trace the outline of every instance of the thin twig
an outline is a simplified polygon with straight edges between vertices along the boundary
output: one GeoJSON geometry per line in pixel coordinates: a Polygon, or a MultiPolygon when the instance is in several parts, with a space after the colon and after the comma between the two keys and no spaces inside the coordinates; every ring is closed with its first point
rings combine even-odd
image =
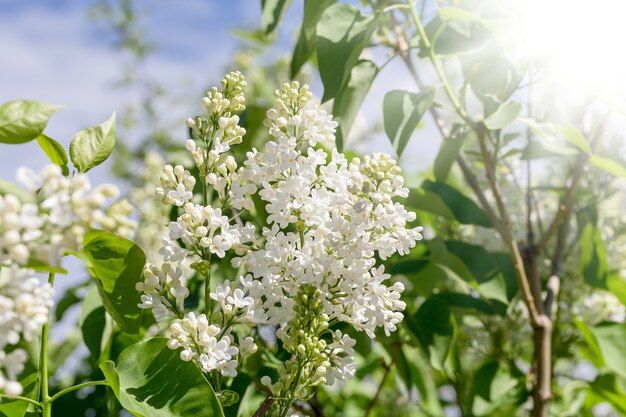
{"type": "Polygon", "coordinates": [[[253,417],[261,417],[265,415],[265,414],[272,405],[274,402],[274,398],[270,396],[268,396],[260,405],[259,407],[252,416],[253,417]]]}

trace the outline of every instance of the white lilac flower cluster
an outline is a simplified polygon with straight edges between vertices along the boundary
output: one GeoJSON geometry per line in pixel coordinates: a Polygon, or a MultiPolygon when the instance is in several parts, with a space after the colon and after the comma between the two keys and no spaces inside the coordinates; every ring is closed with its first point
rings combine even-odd
{"type": "Polygon", "coordinates": [[[236,342],[229,329],[235,324],[267,324],[281,327],[276,334],[293,357],[279,371],[280,379],[274,384],[265,377],[264,382],[277,397],[286,399],[279,408],[311,393],[305,388],[351,377],[355,370],[353,339],[339,331],[331,331],[330,327],[339,322],[347,323],[373,337],[380,327],[388,336],[402,319],[405,303],[399,298],[404,288],[400,281],[387,286],[390,275],[376,262],[397,253],[406,255],[421,237],[421,227],[409,227],[415,216],[396,200],[409,195],[399,168],[390,155],[378,154],[349,160],[335,148],[335,131],[337,124],[327,112],[311,104],[312,96],[307,87],[294,82],[276,91],[274,107],[269,110],[264,123],[273,139],[267,142],[262,150],[252,149],[240,168],[232,156],[226,154],[232,145],[241,142],[244,130],[237,125],[239,120],[234,113],[243,109],[243,76],[233,72],[222,81],[223,90],[213,89],[204,101],[210,117],[187,120],[194,137],[186,146],[194,158],[202,187],[216,192],[219,208],[208,204],[206,191],[202,203],[193,195],[194,179],[182,166],[165,166],[157,193],[165,203],[180,206],[180,216],[169,224],[169,232],[160,251],[164,261],[176,266],[162,268],[146,267],[146,283],[137,286],[144,293],[142,307],[154,309],[157,315],[178,317],[171,326],[170,348],[183,347],[182,360],[196,360],[205,371],[219,370],[224,376],[236,373],[236,342]],[[218,312],[208,311],[198,316],[181,308],[188,293],[177,269],[189,262],[195,270],[207,272],[212,257],[224,258],[229,250],[234,250],[233,267],[245,271],[237,285],[226,281],[209,295],[219,306],[218,312]],[[260,198],[267,216],[259,234],[252,224],[241,221],[241,212],[254,208],[253,194],[260,198]],[[294,395],[293,384],[303,387],[294,395]]]}
{"type": "Polygon", "coordinates": [[[52,289],[49,284],[41,284],[30,265],[45,265],[58,268],[66,251],[79,249],[84,235],[90,227],[97,227],[127,236],[133,233],[134,222],[128,219],[131,209],[127,201],[121,200],[106,208],[105,200],[117,196],[118,192],[114,186],[104,185],[92,190],[88,177],[80,173],[71,178],[63,177],[60,167],[54,165],[45,166],[39,174],[27,168],[20,168],[17,173],[18,180],[26,187],[26,191],[0,196],[0,389],[9,395],[19,395],[23,388],[15,381],[27,358],[25,351],[14,348],[22,339],[30,341],[47,320],[49,310],[52,304],[52,289]]]}

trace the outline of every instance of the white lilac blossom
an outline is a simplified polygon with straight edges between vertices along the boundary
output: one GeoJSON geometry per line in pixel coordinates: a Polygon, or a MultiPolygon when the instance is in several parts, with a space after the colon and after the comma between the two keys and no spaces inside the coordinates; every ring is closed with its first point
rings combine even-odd
{"type": "Polygon", "coordinates": [[[400,169],[390,156],[379,153],[349,160],[335,148],[335,135],[337,124],[327,112],[311,103],[312,96],[307,87],[297,83],[285,84],[275,94],[275,105],[268,112],[264,123],[272,137],[261,150],[251,149],[241,167],[228,152],[233,145],[241,142],[245,131],[239,127],[236,112],[244,109],[243,76],[233,72],[222,81],[222,90],[213,88],[203,102],[210,115],[186,120],[193,135],[185,147],[192,153],[203,189],[214,191],[214,200],[210,202],[205,191],[201,199],[189,194],[194,187],[184,167],[165,166],[161,188],[156,191],[164,203],[178,205],[178,218],[170,223],[159,252],[165,264],[187,265],[209,277],[211,257],[224,258],[229,251],[234,251],[233,266],[244,273],[238,280],[226,280],[208,294],[214,306],[198,316],[184,310],[184,299],[188,293],[176,286],[185,286],[172,266],[146,268],[146,281],[137,288],[143,292],[141,308],[152,308],[158,315],[176,317],[170,327],[170,348],[183,347],[181,359],[195,361],[203,370],[231,376],[236,374],[237,357],[256,350],[253,338],[231,334],[234,324],[278,326],[277,336],[292,357],[279,368],[279,379],[273,383],[268,377],[262,381],[280,401],[273,406],[287,410],[293,400],[306,398],[316,384],[329,384],[352,377],[356,369],[353,339],[339,330],[331,331],[331,326],[342,321],[374,338],[379,327],[387,335],[396,330],[406,304],[399,298],[404,288],[400,282],[388,283],[390,276],[376,260],[407,254],[421,238],[421,227],[410,226],[416,217],[398,201],[408,195],[400,169]],[[254,209],[253,195],[257,195],[267,214],[260,231],[241,220],[243,212],[254,209]]]}
{"type": "Polygon", "coordinates": [[[17,178],[27,189],[17,195],[9,194],[0,197],[0,289],[0,388],[6,395],[20,395],[22,388],[15,380],[22,369],[27,357],[25,351],[14,347],[22,340],[30,341],[47,321],[49,310],[52,304],[52,290],[49,284],[41,284],[29,267],[32,263],[54,267],[60,266],[62,258],[67,251],[76,251],[81,247],[84,234],[92,227],[100,228],[126,236],[133,234],[134,222],[128,218],[132,210],[127,200],[120,200],[106,208],[105,201],[120,194],[114,185],[102,185],[92,190],[88,177],[83,174],[77,174],[70,178],[63,176],[60,167],[50,164],[37,173],[27,168],[18,169],[17,178]]]}
{"type": "Polygon", "coordinates": [[[21,268],[16,264],[4,267],[0,276],[0,390],[10,396],[21,395],[22,387],[16,380],[23,369],[27,356],[25,350],[17,349],[9,350],[8,348],[17,345],[21,340],[32,341],[48,318],[48,312],[52,304],[52,289],[49,284],[41,284],[35,276],[34,270],[21,268]]]}
{"type": "Polygon", "coordinates": [[[18,169],[17,176],[19,181],[24,184],[29,192],[27,202],[22,202],[14,195],[0,196],[0,264],[16,263],[25,267],[32,258],[51,266],[59,266],[65,251],[78,249],[82,243],[83,236],[89,228],[96,227],[125,236],[132,235],[135,223],[129,219],[130,207],[123,200],[107,208],[105,206],[106,200],[117,196],[119,192],[115,186],[108,184],[102,185],[92,190],[88,177],[83,174],[77,174],[71,178],[64,177],[57,165],[48,165],[39,173],[23,167],[18,169]]]}

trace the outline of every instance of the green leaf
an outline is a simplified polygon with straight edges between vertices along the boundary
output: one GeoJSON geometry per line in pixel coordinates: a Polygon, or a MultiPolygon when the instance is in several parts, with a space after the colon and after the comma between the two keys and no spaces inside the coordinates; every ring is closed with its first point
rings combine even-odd
{"type": "Polygon", "coordinates": [[[99,125],[85,129],[77,133],[73,138],[70,144],[70,157],[75,167],[82,173],[86,172],[105,161],[110,155],[115,145],[116,127],[115,111],[108,120],[99,125]]]}
{"type": "Polygon", "coordinates": [[[83,302],[79,323],[82,332],[83,340],[95,360],[98,361],[112,333],[112,327],[106,318],[105,309],[97,289],[94,285],[87,294],[83,302]]]}
{"type": "Polygon", "coordinates": [[[438,182],[445,182],[448,176],[454,162],[457,158],[464,141],[467,136],[467,133],[463,132],[459,125],[456,125],[449,137],[443,141],[434,163],[434,171],[435,177],[438,182]]]}
{"type": "Polygon", "coordinates": [[[193,362],[185,362],[180,359],[180,351],[167,348],[167,338],[154,338],[130,346],[121,353],[116,363],[105,361],[100,366],[116,396],[124,408],[138,417],[224,417],[223,411],[215,394],[207,380],[193,362]]]}
{"type": "Polygon", "coordinates": [[[577,211],[576,216],[578,227],[579,265],[580,273],[588,284],[598,288],[606,288],[606,281],[608,273],[608,268],[606,251],[598,221],[598,215],[596,207],[592,205],[577,211]]]}
{"type": "Polygon", "coordinates": [[[67,274],[68,272],[66,269],[60,266],[51,266],[44,262],[34,258],[30,258],[26,266],[38,272],[52,273],[63,274],[67,274]]]}
{"type": "Polygon", "coordinates": [[[136,283],[141,281],[146,258],[142,250],[134,243],[126,239],[104,231],[95,230],[88,233],[85,237],[85,244],[82,252],[89,263],[88,268],[91,274],[95,278],[96,284],[106,310],[124,331],[133,334],[139,332],[142,310],[137,306],[140,302],[140,294],[135,288],[136,283]]]}
{"type": "Polygon", "coordinates": [[[317,39],[316,26],[323,12],[329,7],[337,1],[335,0],[304,0],[304,9],[303,20],[298,40],[292,58],[290,70],[292,80],[296,75],[304,64],[315,51],[317,43],[317,39]]]}
{"type": "Polygon", "coordinates": [[[64,148],[58,142],[53,139],[42,133],[36,139],[38,143],[41,148],[47,155],[51,162],[61,167],[64,176],[69,176],[68,159],[67,154],[64,148]]]}
{"type": "Polygon", "coordinates": [[[383,107],[384,129],[394,149],[400,157],[417,125],[434,100],[435,96],[435,88],[429,87],[421,93],[411,93],[407,91],[399,90],[393,90],[388,92],[385,96],[383,103],[383,107]]]}
{"type": "Polygon", "coordinates": [[[605,375],[600,375],[590,384],[590,390],[600,398],[594,402],[598,403],[603,401],[601,400],[607,401],[622,415],[626,415],[626,393],[620,387],[619,381],[614,374],[603,374],[605,375]]]}
{"type": "Polygon", "coordinates": [[[568,142],[577,147],[584,152],[591,155],[591,149],[589,144],[585,138],[579,130],[574,126],[568,123],[562,123],[554,125],[555,130],[563,136],[568,142]]]}
{"type": "Polygon", "coordinates": [[[599,168],[604,170],[613,175],[617,177],[626,177],[626,169],[623,165],[616,161],[612,159],[596,155],[591,157],[591,164],[599,168]]]}
{"type": "Polygon", "coordinates": [[[332,5],[324,11],[316,27],[317,35],[317,53],[320,76],[324,87],[322,103],[337,96],[349,79],[352,69],[357,63],[361,53],[370,40],[378,24],[378,16],[363,16],[359,10],[350,5],[341,3],[332,5]]]}
{"type": "Polygon", "coordinates": [[[522,107],[520,103],[514,101],[510,101],[502,104],[495,112],[485,119],[484,123],[486,127],[492,130],[496,130],[501,129],[506,126],[512,122],[518,117],[522,110],[522,107]]]}
{"type": "Polygon", "coordinates": [[[626,323],[621,323],[605,322],[590,328],[590,330],[596,341],[606,367],[610,370],[621,376],[622,378],[626,378],[626,357],[624,353],[626,350],[626,323]]]}
{"type": "Polygon", "coordinates": [[[514,378],[509,370],[505,369],[505,365],[499,363],[495,360],[489,360],[478,369],[474,375],[474,380],[472,386],[472,415],[477,416],[510,415],[514,414],[513,410],[510,412],[505,411],[504,407],[508,406],[519,405],[524,401],[526,394],[522,381],[514,378]],[[500,414],[495,414],[497,410],[500,414]]]}
{"type": "Polygon", "coordinates": [[[451,307],[454,307],[474,310],[489,315],[499,314],[504,316],[506,313],[506,307],[503,309],[497,309],[488,301],[482,298],[475,297],[468,294],[443,292],[438,295],[451,307]]]}
{"type": "Polygon", "coordinates": [[[454,188],[442,182],[434,182],[427,180],[422,183],[422,188],[435,194],[440,198],[453,214],[456,220],[463,224],[474,224],[489,228],[492,227],[491,222],[483,210],[472,200],[465,196],[454,188]]]}
{"type": "Polygon", "coordinates": [[[0,143],[13,144],[19,144],[28,142],[38,137],[44,130],[51,116],[63,106],[53,105],[35,101],[25,100],[20,100],[16,101],[10,101],[0,105],[0,143]]]}
{"type": "Polygon", "coordinates": [[[431,364],[436,370],[442,370],[447,356],[456,337],[456,324],[454,319],[447,304],[441,297],[434,295],[427,299],[420,307],[414,316],[407,316],[407,325],[416,337],[430,358],[431,364]]]}
{"type": "Polygon", "coordinates": [[[371,85],[378,72],[378,68],[373,62],[366,60],[361,60],[352,69],[349,81],[346,85],[337,95],[333,103],[333,108],[332,112],[335,120],[339,123],[336,136],[337,140],[337,148],[342,151],[344,143],[347,138],[352,125],[357,115],[363,101],[368,92],[371,85]]]}
{"type": "Polygon", "coordinates": [[[620,300],[620,302],[626,306],[626,279],[623,278],[619,272],[613,272],[608,275],[607,280],[607,288],[614,296],[620,300]]]}
{"type": "Polygon", "coordinates": [[[265,35],[269,35],[275,30],[279,23],[291,0],[261,0],[262,13],[261,18],[263,30],[265,35]]]}

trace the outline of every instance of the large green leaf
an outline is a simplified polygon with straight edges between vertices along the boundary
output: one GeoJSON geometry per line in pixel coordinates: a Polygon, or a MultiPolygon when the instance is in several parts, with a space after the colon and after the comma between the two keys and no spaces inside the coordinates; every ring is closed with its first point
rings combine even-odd
{"type": "Polygon", "coordinates": [[[378,24],[378,16],[365,16],[356,8],[350,5],[341,3],[330,6],[323,13],[316,27],[317,35],[317,53],[320,77],[324,86],[324,91],[322,103],[337,96],[349,79],[352,69],[357,63],[361,53],[370,40],[378,24]]]}
{"type": "Polygon", "coordinates": [[[116,130],[116,119],[115,111],[108,120],[99,125],[82,130],[75,135],[70,144],[70,157],[74,165],[79,172],[83,173],[100,164],[106,160],[111,154],[115,144],[116,130]]]}
{"type": "Polygon", "coordinates": [[[336,0],[304,0],[304,11],[302,24],[299,37],[292,58],[290,70],[291,72],[291,78],[295,78],[300,69],[309,58],[315,51],[317,43],[317,39],[316,26],[323,12],[330,6],[336,2],[336,0]]]}
{"type": "Polygon", "coordinates": [[[53,139],[42,133],[36,138],[37,142],[41,148],[46,154],[50,160],[52,162],[60,167],[64,176],[69,176],[68,159],[67,154],[64,148],[58,142],[53,139]]]}
{"type": "Polygon", "coordinates": [[[456,337],[456,323],[447,304],[441,297],[434,295],[427,299],[420,307],[414,316],[406,316],[407,323],[408,327],[413,333],[429,356],[431,364],[436,370],[442,370],[447,356],[453,344],[456,337]]]}
{"type": "Polygon", "coordinates": [[[399,90],[394,90],[387,93],[384,98],[383,105],[384,129],[393,147],[399,156],[401,156],[411,136],[424,114],[434,101],[435,95],[435,89],[430,87],[419,93],[411,93],[407,91],[399,90]]]}
{"type": "Polygon", "coordinates": [[[97,289],[94,285],[87,294],[83,302],[79,323],[81,330],[84,342],[95,360],[98,361],[112,333],[112,326],[107,321],[105,309],[97,289]]]}
{"type": "Polygon", "coordinates": [[[140,294],[135,288],[136,283],[142,280],[142,274],[146,259],[142,250],[131,241],[107,232],[96,230],[90,232],[85,238],[85,244],[83,250],[83,254],[88,263],[87,267],[94,278],[105,308],[122,329],[129,333],[137,333],[140,327],[142,310],[137,306],[140,302],[140,294]]]}
{"type": "Polygon", "coordinates": [[[598,222],[598,215],[596,207],[592,205],[578,211],[576,216],[578,227],[579,265],[579,269],[581,274],[589,285],[601,288],[606,288],[606,281],[608,273],[608,268],[606,251],[598,222]]]}
{"type": "Polygon", "coordinates": [[[35,139],[43,132],[51,116],[63,106],[53,105],[35,101],[26,100],[8,101],[0,106],[0,143],[15,144],[25,143],[35,139]]]}
{"type": "Polygon", "coordinates": [[[109,384],[122,405],[126,410],[139,417],[223,417],[224,415],[217,397],[205,377],[193,362],[185,362],[180,359],[180,351],[167,348],[167,338],[154,338],[150,340],[132,345],[123,351],[116,362],[107,361],[102,363],[101,367],[109,384]]]}
{"type": "Polygon", "coordinates": [[[590,328],[590,330],[594,337],[603,359],[605,365],[608,369],[626,379],[626,357],[623,352],[626,352],[626,323],[605,322],[590,328]]]}
{"type": "Polygon", "coordinates": [[[337,148],[341,150],[357,115],[361,105],[374,79],[378,72],[378,68],[373,62],[366,60],[361,60],[353,68],[348,82],[337,95],[333,103],[333,111],[334,118],[339,124],[337,131],[337,148]]]}
{"type": "Polygon", "coordinates": [[[261,18],[263,30],[265,35],[269,35],[275,30],[279,23],[291,0],[261,0],[262,13],[261,18]]]}
{"type": "Polygon", "coordinates": [[[453,214],[456,220],[463,224],[473,224],[485,227],[492,227],[491,222],[483,210],[472,200],[465,196],[454,188],[442,182],[434,182],[427,180],[422,183],[422,188],[437,195],[444,203],[453,214]]]}

